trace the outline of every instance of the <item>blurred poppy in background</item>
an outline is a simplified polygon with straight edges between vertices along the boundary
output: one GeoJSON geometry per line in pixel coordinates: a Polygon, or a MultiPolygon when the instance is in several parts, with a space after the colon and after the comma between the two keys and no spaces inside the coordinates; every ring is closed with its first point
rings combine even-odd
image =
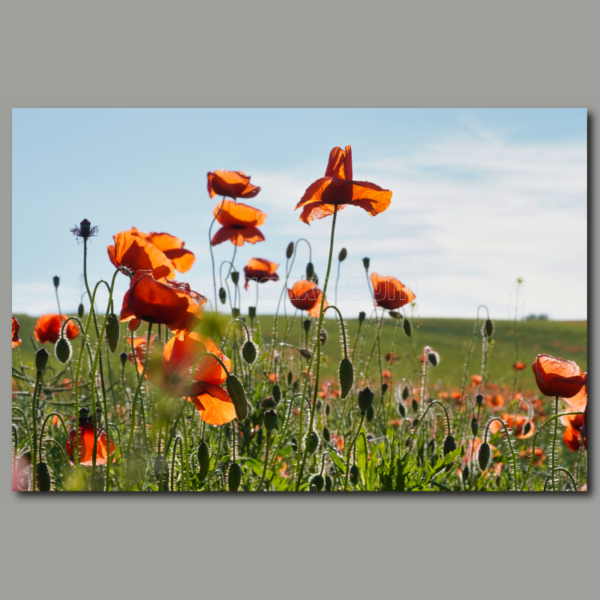
{"type": "Polygon", "coordinates": [[[414,301],[416,297],[414,293],[395,278],[387,276],[381,276],[377,273],[371,273],[370,278],[373,287],[373,291],[376,305],[389,310],[394,310],[406,305],[414,301]]]}
{"type": "MultiPolygon", "coordinates": [[[[37,341],[41,343],[51,342],[56,343],[59,339],[62,326],[68,317],[66,315],[52,314],[45,314],[38,319],[34,328],[34,336],[37,341]]],[[[65,331],[65,336],[69,339],[73,339],[79,335],[80,329],[73,321],[69,321],[66,326],[65,331]]]]}
{"type": "Polygon", "coordinates": [[[19,321],[12,315],[12,348],[16,348],[21,344],[21,340],[18,334],[20,327],[19,321]]]}

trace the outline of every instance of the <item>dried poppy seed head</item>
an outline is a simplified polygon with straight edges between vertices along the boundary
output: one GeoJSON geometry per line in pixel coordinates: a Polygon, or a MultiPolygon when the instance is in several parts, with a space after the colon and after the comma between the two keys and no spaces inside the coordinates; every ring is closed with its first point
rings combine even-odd
{"type": "Polygon", "coordinates": [[[75,236],[80,238],[85,241],[90,238],[96,236],[98,232],[98,226],[91,227],[90,221],[84,218],[80,223],[79,227],[76,226],[70,230],[75,236]]]}

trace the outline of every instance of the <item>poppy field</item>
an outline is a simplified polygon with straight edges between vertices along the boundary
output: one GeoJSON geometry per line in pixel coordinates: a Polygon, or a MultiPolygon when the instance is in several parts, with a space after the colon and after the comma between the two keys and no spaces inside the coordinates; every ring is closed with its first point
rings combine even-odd
{"type": "Polygon", "coordinates": [[[207,174],[207,193],[212,205],[207,217],[207,251],[212,267],[212,291],[205,296],[177,278],[193,267],[196,257],[174,231],[145,233],[135,228],[115,233],[107,250],[92,243],[98,229],[85,218],[75,227],[65,222],[65,235],[74,234],[73,251],[82,252],[85,290],[77,314],[63,314],[60,307],[60,278],[54,277],[57,311],[37,318],[12,316],[12,490],[17,491],[173,492],[214,491],[226,492],[477,491],[587,491],[587,323],[496,319],[482,304],[470,320],[420,319],[416,293],[402,282],[402,273],[381,273],[368,257],[356,258],[336,245],[337,214],[344,209],[364,211],[365,231],[374,228],[394,200],[393,192],[354,175],[351,146],[331,150],[323,176],[313,181],[296,203],[300,234],[275,256],[255,258],[240,266],[235,254],[244,244],[258,245],[268,234],[267,214],[260,209],[260,189],[244,172],[216,170],[207,174]],[[355,314],[343,314],[335,304],[340,269],[362,276],[369,286],[369,301],[357,302],[355,314]],[[307,225],[320,218],[331,221],[329,253],[313,260],[307,225]],[[106,252],[106,280],[88,281],[88,253],[106,252]],[[276,314],[261,314],[259,304],[261,285],[279,286],[276,314]],[[217,263],[217,248],[231,247],[232,259],[217,263]],[[129,286],[122,298],[115,293],[116,278],[124,278],[129,286]],[[306,262],[303,278],[291,280],[292,266],[306,262]],[[98,289],[109,292],[106,306],[98,304],[98,289]],[[242,289],[248,292],[257,299],[242,302],[242,289]]]}

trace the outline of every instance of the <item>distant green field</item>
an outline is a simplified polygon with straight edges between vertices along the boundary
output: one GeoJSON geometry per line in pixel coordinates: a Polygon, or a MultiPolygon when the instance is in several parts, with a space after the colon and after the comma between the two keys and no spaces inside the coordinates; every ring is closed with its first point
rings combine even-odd
{"type": "MultiPolygon", "coordinates": [[[[393,366],[383,365],[393,371],[395,380],[404,377],[414,377],[415,352],[420,353],[424,345],[429,345],[440,354],[441,360],[439,367],[431,372],[431,382],[456,387],[461,385],[465,359],[473,331],[474,320],[464,319],[422,319],[413,323],[414,329],[412,338],[408,338],[400,328],[395,352],[401,360],[393,366]]],[[[537,354],[545,353],[576,361],[583,370],[587,370],[587,322],[543,321],[522,321],[518,323],[519,341],[519,360],[528,366],[519,374],[519,387],[524,390],[536,388],[531,366],[537,354]]],[[[490,380],[500,384],[511,384],[514,373],[511,367],[515,361],[515,323],[510,321],[495,321],[494,344],[490,354],[489,368],[490,380]]],[[[337,322],[333,319],[326,319],[328,340],[324,349],[326,356],[325,374],[331,377],[335,374],[341,355],[337,322]]],[[[24,315],[15,315],[21,323],[20,335],[23,341],[20,347],[21,357],[25,364],[33,362],[34,348],[30,338],[37,318],[24,315]]],[[[396,321],[386,316],[382,330],[381,349],[383,356],[391,350],[396,321]]],[[[481,373],[481,335],[477,332],[469,370],[469,374],[481,373]]],[[[270,340],[273,326],[273,316],[263,316],[258,319],[261,330],[266,340],[270,340]]],[[[368,355],[373,345],[375,325],[371,324],[368,328],[362,355],[368,355]]],[[[298,345],[301,331],[301,323],[297,317],[292,327],[288,342],[298,345]]],[[[358,328],[358,320],[349,320],[348,327],[350,350],[353,346],[358,328]]],[[[376,373],[377,358],[375,352],[369,372],[372,376],[376,373]]],[[[285,323],[284,318],[279,319],[280,337],[285,323]]],[[[113,365],[118,368],[118,357],[113,355],[113,365]]],[[[363,325],[363,332],[368,324],[368,318],[363,325]]],[[[144,335],[142,328],[137,335],[144,335]]],[[[309,341],[314,333],[311,329],[309,341]]],[[[127,331],[123,324],[123,332],[127,331]]]]}

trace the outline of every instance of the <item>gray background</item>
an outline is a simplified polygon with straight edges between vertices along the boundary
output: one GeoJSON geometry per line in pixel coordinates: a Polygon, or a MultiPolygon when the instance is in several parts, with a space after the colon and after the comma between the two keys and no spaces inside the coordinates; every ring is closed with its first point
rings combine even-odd
{"type": "MultiPolygon", "coordinates": [[[[5,3],[0,16],[2,196],[1,242],[5,281],[2,298],[7,340],[10,299],[11,212],[11,107],[40,106],[207,106],[449,107],[584,106],[590,109],[590,171],[598,173],[598,156],[593,150],[600,104],[598,2],[506,1],[392,3],[376,2],[225,2],[202,6],[197,2],[50,2],[5,3]]],[[[384,595],[466,597],[587,596],[597,564],[599,494],[498,496],[388,495],[229,497],[224,495],[75,497],[18,495],[9,492],[10,457],[8,345],[2,345],[3,420],[1,474],[2,597],[179,597],[185,593],[200,597],[371,597],[384,595]]],[[[592,437],[589,450],[593,481],[597,481],[597,461],[591,459],[596,447],[592,437]]],[[[590,178],[590,232],[597,215],[591,208],[596,190],[590,178]]],[[[591,415],[597,432],[592,378],[591,415]]],[[[596,363],[590,336],[590,372],[596,363]]],[[[590,280],[589,307],[596,295],[590,280]]],[[[13,235],[28,235],[21,227],[13,235]]]]}

